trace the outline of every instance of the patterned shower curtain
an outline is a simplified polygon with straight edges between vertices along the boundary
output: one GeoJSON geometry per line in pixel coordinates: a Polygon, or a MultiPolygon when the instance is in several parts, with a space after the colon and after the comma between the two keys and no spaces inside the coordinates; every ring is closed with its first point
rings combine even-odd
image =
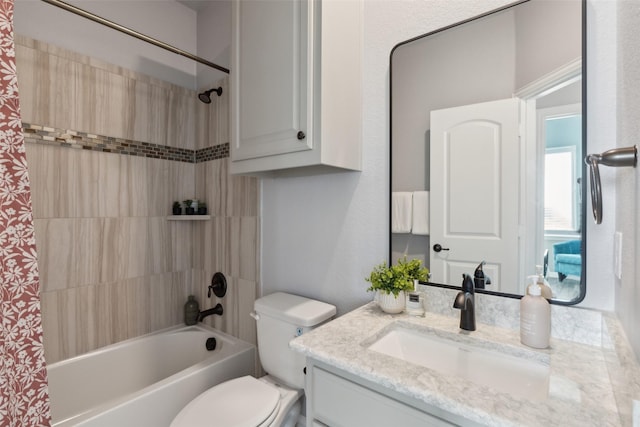
{"type": "Polygon", "coordinates": [[[30,189],[19,105],[13,33],[13,0],[0,0],[0,281],[0,427],[50,426],[50,416],[46,369],[43,349],[39,291],[39,282],[30,189]]]}

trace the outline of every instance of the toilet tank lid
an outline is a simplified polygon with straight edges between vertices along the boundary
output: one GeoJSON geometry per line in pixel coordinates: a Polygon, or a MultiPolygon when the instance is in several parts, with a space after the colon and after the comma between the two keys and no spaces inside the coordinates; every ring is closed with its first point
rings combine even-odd
{"type": "Polygon", "coordinates": [[[266,315],[300,326],[315,326],[329,319],[336,314],[336,307],[330,304],[299,296],[282,292],[277,292],[257,299],[254,304],[254,308],[257,313],[266,315]]]}

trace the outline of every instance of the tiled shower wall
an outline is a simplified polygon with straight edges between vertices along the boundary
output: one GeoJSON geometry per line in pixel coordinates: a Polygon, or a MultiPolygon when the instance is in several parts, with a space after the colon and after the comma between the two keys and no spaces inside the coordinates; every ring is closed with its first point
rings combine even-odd
{"type": "Polygon", "coordinates": [[[226,313],[220,318],[206,320],[224,331],[255,343],[255,323],[249,316],[258,287],[258,195],[256,179],[228,176],[228,90],[226,80],[221,82],[225,93],[208,105],[198,102],[196,92],[166,83],[31,39],[16,36],[18,80],[32,191],[39,268],[41,279],[45,354],[48,364],[116,342],[181,323],[183,306],[188,294],[196,294],[203,310],[221,301],[226,313]],[[206,221],[167,221],[172,202],[194,197],[206,201],[213,219],[206,221]],[[225,273],[230,289],[222,300],[206,299],[206,286],[216,270],[225,273]]]}

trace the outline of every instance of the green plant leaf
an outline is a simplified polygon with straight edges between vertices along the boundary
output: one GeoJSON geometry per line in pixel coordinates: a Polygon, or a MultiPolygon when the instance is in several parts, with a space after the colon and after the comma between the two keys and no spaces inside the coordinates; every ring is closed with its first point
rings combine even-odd
{"type": "Polygon", "coordinates": [[[405,257],[398,261],[397,265],[387,266],[384,262],[376,266],[365,280],[371,284],[366,291],[380,291],[388,294],[393,293],[396,297],[400,291],[409,291],[414,289],[414,280],[427,281],[429,270],[421,265],[421,260],[415,259],[408,261],[405,257]]]}

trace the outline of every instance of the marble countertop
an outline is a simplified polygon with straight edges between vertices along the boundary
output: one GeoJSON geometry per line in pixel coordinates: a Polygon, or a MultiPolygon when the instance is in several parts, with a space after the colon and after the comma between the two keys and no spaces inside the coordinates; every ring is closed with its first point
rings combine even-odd
{"type": "Polygon", "coordinates": [[[471,333],[458,329],[459,317],[427,312],[424,317],[416,317],[405,314],[390,315],[383,312],[373,301],[291,341],[291,348],[310,357],[400,393],[483,425],[500,426],[547,426],[551,425],[574,426],[609,426],[632,425],[634,400],[638,398],[638,367],[624,335],[615,319],[611,315],[602,314],[602,342],[597,345],[552,338],[550,348],[543,350],[530,349],[520,343],[518,330],[477,323],[477,330],[471,333]],[[548,363],[550,368],[549,396],[545,399],[534,401],[460,379],[371,350],[366,347],[394,325],[412,329],[431,329],[458,340],[505,349],[520,356],[548,363]]]}

